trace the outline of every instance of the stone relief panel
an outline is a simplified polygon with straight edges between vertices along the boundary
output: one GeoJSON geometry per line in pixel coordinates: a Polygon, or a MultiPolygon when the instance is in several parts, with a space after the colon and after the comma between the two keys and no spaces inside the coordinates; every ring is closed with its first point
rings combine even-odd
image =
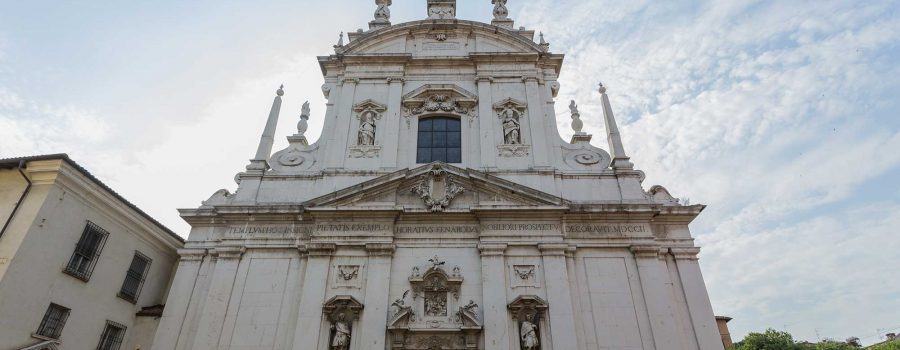
{"type": "Polygon", "coordinates": [[[361,288],[361,282],[364,277],[364,273],[365,265],[347,264],[338,264],[332,266],[333,276],[332,289],[341,288],[355,288],[357,289],[361,288]]]}
{"type": "Polygon", "coordinates": [[[528,287],[532,287],[539,288],[540,286],[538,276],[538,265],[523,265],[518,264],[516,265],[512,265],[510,269],[510,284],[513,288],[528,287]]]}
{"type": "Polygon", "coordinates": [[[511,98],[508,98],[493,105],[493,109],[497,115],[501,125],[503,143],[497,146],[499,156],[504,157],[520,157],[527,156],[530,151],[530,146],[523,143],[522,123],[526,116],[527,108],[525,103],[511,98]]]}
{"type": "Polygon", "coordinates": [[[359,123],[355,145],[350,145],[350,157],[355,158],[377,158],[380,154],[381,146],[376,144],[376,137],[377,129],[376,122],[382,118],[383,114],[387,109],[386,105],[370,100],[366,100],[353,106],[353,110],[359,123]]]}

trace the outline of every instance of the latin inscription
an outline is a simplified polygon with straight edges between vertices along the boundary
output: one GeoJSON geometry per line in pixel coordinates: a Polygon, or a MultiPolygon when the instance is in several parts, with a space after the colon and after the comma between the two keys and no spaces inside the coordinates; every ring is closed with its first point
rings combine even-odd
{"type": "Polygon", "coordinates": [[[505,223],[501,224],[482,224],[482,230],[499,231],[555,231],[559,230],[560,225],[556,224],[525,224],[527,223],[513,224],[514,223],[507,224],[505,223]]]}
{"type": "Polygon", "coordinates": [[[227,233],[234,235],[235,234],[246,234],[250,235],[257,234],[311,234],[311,226],[241,226],[239,227],[230,227],[227,233]]]}
{"type": "Polygon", "coordinates": [[[353,224],[318,224],[316,227],[316,231],[321,232],[363,232],[386,231],[391,229],[391,225],[381,224],[371,224],[355,223],[353,224]]]}
{"type": "Polygon", "coordinates": [[[424,43],[423,45],[423,49],[426,50],[455,50],[459,49],[459,44],[457,43],[442,43],[438,42],[440,43],[424,43]]]}
{"type": "Polygon", "coordinates": [[[411,226],[398,226],[396,231],[400,234],[423,234],[432,233],[436,234],[447,233],[478,233],[478,227],[474,225],[417,225],[411,226]]]}
{"type": "Polygon", "coordinates": [[[626,224],[616,225],[577,224],[566,225],[566,232],[574,234],[616,234],[639,233],[646,233],[649,231],[647,226],[641,225],[630,225],[626,224]]]}

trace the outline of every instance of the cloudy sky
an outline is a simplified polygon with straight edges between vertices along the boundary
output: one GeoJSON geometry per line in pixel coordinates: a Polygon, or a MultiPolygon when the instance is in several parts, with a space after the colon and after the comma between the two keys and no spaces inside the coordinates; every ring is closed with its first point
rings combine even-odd
{"type": "MultiPolygon", "coordinates": [[[[568,139],[567,100],[578,99],[588,132],[603,134],[596,82],[606,83],[632,160],[648,175],[645,185],[662,184],[677,196],[710,206],[691,227],[703,249],[701,262],[716,313],[735,317],[730,326],[736,338],[769,327],[789,331],[801,339],[861,337],[868,344],[900,323],[900,112],[900,3],[888,0],[864,1],[706,1],[510,0],[511,15],[519,25],[545,32],[552,51],[567,54],[558,106],[559,127],[568,139]]],[[[310,99],[313,109],[309,135],[318,138],[324,106],[321,75],[314,56],[329,54],[340,32],[365,27],[375,7],[369,0],[296,1],[160,0],[151,2],[0,0],[0,157],[66,152],[120,193],[181,234],[189,232],[173,208],[195,207],[219,188],[235,188],[232,178],[253,154],[277,85],[284,83],[287,91],[276,149],[285,146],[303,100],[310,99]]],[[[460,18],[489,21],[492,7],[489,0],[459,0],[460,18]]],[[[393,23],[424,18],[424,0],[395,1],[393,23]]],[[[594,144],[607,148],[597,136],[594,144]]]]}

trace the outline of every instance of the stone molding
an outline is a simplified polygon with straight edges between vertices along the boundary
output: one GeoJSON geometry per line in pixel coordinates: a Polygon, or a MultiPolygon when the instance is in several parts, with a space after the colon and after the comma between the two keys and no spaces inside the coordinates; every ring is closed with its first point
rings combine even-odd
{"type": "Polygon", "coordinates": [[[210,254],[214,256],[218,259],[240,259],[246,251],[246,247],[230,246],[225,246],[221,247],[217,247],[210,250],[210,254]]]}
{"type": "Polygon", "coordinates": [[[565,256],[569,246],[568,244],[552,243],[546,244],[539,244],[538,247],[541,252],[541,256],[565,256]]]}
{"type": "Polygon", "coordinates": [[[669,250],[676,260],[699,260],[698,255],[700,251],[700,247],[686,247],[682,248],[670,248],[669,250]]]}
{"type": "Polygon", "coordinates": [[[358,320],[360,312],[361,312],[365,306],[353,297],[348,295],[338,295],[333,297],[323,304],[323,313],[328,317],[329,321],[334,322],[337,320],[337,315],[344,314],[347,321],[350,322],[358,320]]]}
{"type": "Polygon", "coordinates": [[[332,243],[311,243],[306,246],[309,256],[330,256],[334,254],[336,249],[336,244],[332,243]]]}
{"type": "Polygon", "coordinates": [[[178,249],[177,252],[182,262],[202,261],[207,254],[208,253],[207,249],[178,249]]]}
{"type": "Polygon", "coordinates": [[[634,246],[631,246],[630,249],[633,254],[635,258],[642,259],[657,259],[667,252],[667,249],[652,245],[638,245],[634,246]]]}
{"type": "Polygon", "coordinates": [[[505,251],[508,246],[507,244],[487,243],[489,244],[479,244],[478,246],[481,256],[501,256],[501,257],[505,255],[505,251]]]}
{"type": "Polygon", "coordinates": [[[395,249],[395,245],[388,243],[366,243],[365,248],[369,256],[386,256],[388,257],[393,256],[395,249]]]}
{"type": "Polygon", "coordinates": [[[520,295],[507,305],[507,308],[511,311],[513,319],[519,321],[524,320],[526,315],[529,314],[534,317],[537,321],[540,317],[549,307],[548,303],[538,296],[534,295],[520,295]]]}

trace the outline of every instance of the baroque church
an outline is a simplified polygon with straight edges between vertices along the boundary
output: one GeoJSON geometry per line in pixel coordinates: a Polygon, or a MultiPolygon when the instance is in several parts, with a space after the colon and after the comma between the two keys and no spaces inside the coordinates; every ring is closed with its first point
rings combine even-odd
{"type": "Polygon", "coordinates": [[[643,185],[644,175],[627,157],[605,87],[600,86],[602,109],[589,114],[604,118],[607,148],[592,145],[574,101],[569,105],[574,133],[570,141],[561,138],[554,113],[564,55],[552,52],[541,34],[513,24],[503,0],[495,0],[491,24],[456,19],[456,0],[427,0],[427,19],[397,24],[390,23],[391,0],[376,0],[376,13],[367,30],[342,35],[332,54],[318,57],[324,80],[322,92],[326,98],[322,136],[311,145],[305,136],[310,109],[307,103],[286,149],[272,151],[284,90],[278,90],[255,156],[237,177],[237,191],[218,190],[198,208],[179,211],[192,228],[179,260],[152,349],[436,350],[723,349],[688,225],[705,207],[680,203],[664,187],[643,185]]]}

